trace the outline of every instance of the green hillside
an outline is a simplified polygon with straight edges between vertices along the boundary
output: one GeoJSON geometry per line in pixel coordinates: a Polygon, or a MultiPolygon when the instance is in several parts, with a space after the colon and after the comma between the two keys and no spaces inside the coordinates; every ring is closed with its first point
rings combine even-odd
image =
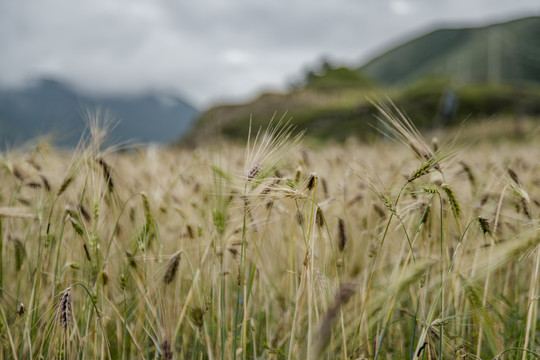
{"type": "Polygon", "coordinates": [[[309,137],[342,141],[351,135],[365,140],[375,136],[372,125],[375,121],[373,115],[376,111],[367,99],[388,96],[401,108],[410,115],[419,127],[438,127],[459,123],[467,117],[470,121],[493,116],[540,115],[540,17],[530,17],[499,24],[476,28],[436,30],[385,52],[362,66],[354,69],[336,66],[325,62],[318,67],[307,71],[302,81],[285,94],[264,94],[246,104],[227,104],[213,107],[202,114],[188,139],[193,142],[211,139],[216,135],[231,138],[245,137],[250,119],[256,127],[266,124],[273,115],[280,116],[287,111],[286,118],[293,117],[293,123],[300,129],[307,129],[309,137]]]}
{"type": "Polygon", "coordinates": [[[398,46],[378,56],[360,68],[361,72],[379,82],[388,85],[404,84],[430,76],[444,76],[460,83],[507,83],[513,81],[540,83],[540,17],[530,17],[479,28],[445,29],[437,30],[398,46]]]}

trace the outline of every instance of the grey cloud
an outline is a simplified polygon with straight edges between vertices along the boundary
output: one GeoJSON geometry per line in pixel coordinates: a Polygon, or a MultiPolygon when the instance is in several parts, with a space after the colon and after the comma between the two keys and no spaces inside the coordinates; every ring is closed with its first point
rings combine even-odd
{"type": "Polygon", "coordinates": [[[229,96],[245,96],[262,87],[280,87],[294,74],[323,55],[346,62],[358,62],[393,42],[440,22],[456,22],[485,21],[493,16],[508,17],[513,13],[540,13],[540,5],[534,0],[515,0],[511,2],[499,0],[468,1],[462,0],[406,0],[404,13],[393,11],[392,1],[358,0],[317,1],[311,0],[268,1],[258,0],[205,0],[197,1],[155,0],[77,0],[44,0],[38,1],[22,0],[15,2],[1,2],[0,10],[0,86],[18,85],[29,78],[45,74],[60,76],[90,90],[116,92],[163,88],[185,94],[199,104],[229,96]]]}

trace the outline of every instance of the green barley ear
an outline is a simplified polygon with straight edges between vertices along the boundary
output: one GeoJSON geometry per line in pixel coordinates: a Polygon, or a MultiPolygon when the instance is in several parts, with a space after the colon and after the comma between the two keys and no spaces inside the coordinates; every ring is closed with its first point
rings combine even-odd
{"type": "Polygon", "coordinates": [[[461,209],[454,192],[448,185],[445,184],[441,186],[447,197],[454,215],[457,219],[459,217],[461,213],[461,209]]]}
{"type": "Polygon", "coordinates": [[[458,279],[463,283],[463,287],[466,297],[473,309],[476,309],[474,314],[477,323],[481,324],[483,332],[486,337],[488,345],[492,353],[494,354],[498,353],[499,348],[498,343],[497,334],[494,327],[494,323],[492,315],[484,305],[482,299],[483,295],[483,289],[471,279],[466,278],[460,274],[458,279]]]}
{"type": "Polygon", "coordinates": [[[81,238],[84,238],[84,230],[79,220],[78,214],[77,214],[72,210],[68,208],[69,209],[66,209],[67,218],[70,222],[71,223],[73,228],[76,232],[81,238]]]}
{"type": "Polygon", "coordinates": [[[141,195],[143,203],[143,207],[144,211],[146,226],[147,230],[149,230],[151,226],[152,222],[152,218],[150,205],[147,194],[144,192],[142,192],[141,195]]]}
{"type": "Polygon", "coordinates": [[[24,260],[26,257],[26,250],[21,240],[17,239],[12,239],[13,242],[15,254],[15,269],[18,273],[19,272],[23,264],[24,260]]]}
{"type": "Polygon", "coordinates": [[[200,307],[197,306],[190,309],[189,317],[192,322],[196,327],[201,328],[202,328],[204,324],[204,320],[205,310],[200,307]]]}
{"type": "Polygon", "coordinates": [[[101,281],[103,286],[105,286],[107,285],[109,281],[109,277],[107,273],[104,271],[102,271],[100,275],[101,281]]]}
{"type": "Polygon", "coordinates": [[[510,168],[507,169],[510,179],[511,177],[510,185],[518,204],[518,211],[520,206],[523,212],[528,219],[532,221],[532,218],[529,207],[530,199],[529,195],[522,186],[517,173],[510,168]]]}
{"type": "Polygon", "coordinates": [[[140,195],[142,199],[145,219],[145,224],[138,237],[137,241],[138,249],[144,252],[151,247],[154,235],[153,228],[154,221],[153,220],[151,209],[147,194],[143,191],[140,195]]]}
{"type": "Polygon", "coordinates": [[[294,183],[295,185],[299,184],[301,176],[302,176],[302,170],[301,166],[298,166],[296,170],[295,175],[294,183]]]}
{"type": "Polygon", "coordinates": [[[423,162],[420,167],[415,170],[407,180],[408,182],[412,182],[417,179],[431,172],[434,168],[435,163],[431,160],[430,160],[423,162]]]}
{"type": "Polygon", "coordinates": [[[467,176],[468,179],[473,189],[476,187],[476,180],[474,175],[469,165],[464,161],[460,161],[461,167],[462,165],[463,170],[467,176]]]}
{"type": "Polygon", "coordinates": [[[119,282],[120,284],[120,288],[124,291],[126,289],[128,281],[127,278],[123,272],[120,276],[119,282]]]}

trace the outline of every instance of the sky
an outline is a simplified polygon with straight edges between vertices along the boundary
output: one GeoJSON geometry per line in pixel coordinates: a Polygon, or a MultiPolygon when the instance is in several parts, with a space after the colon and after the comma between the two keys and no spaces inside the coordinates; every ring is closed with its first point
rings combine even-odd
{"type": "Polygon", "coordinates": [[[40,77],[51,77],[66,81],[87,92],[119,94],[155,90],[181,96],[200,108],[227,101],[244,101],[263,91],[283,91],[309,68],[315,66],[324,58],[338,64],[357,66],[392,45],[441,26],[455,26],[481,24],[540,14],[540,0],[250,0],[5,0],[0,2],[0,88],[21,87],[40,77]]]}

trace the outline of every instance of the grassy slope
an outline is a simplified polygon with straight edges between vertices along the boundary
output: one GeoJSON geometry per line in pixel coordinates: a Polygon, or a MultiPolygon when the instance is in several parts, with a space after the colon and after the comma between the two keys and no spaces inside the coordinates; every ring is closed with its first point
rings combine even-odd
{"type": "Polygon", "coordinates": [[[360,69],[361,73],[351,69],[326,67],[307,75],[305,84],[287,94],[265,94],[245,104],[215,106],[202,115],[189,138],[194,142],[208,140],[220,135],[230,138],[241,138],[246,135],[250,117],[255,126],[266,124],[276,111],[278,118],[285,112],[300,129],[307,129],[309,136],[320,139],[330,138],[341,141],[351,136],[366,140],[373,138],[372,124],[376,122],[373,117],[375,111],[365,98],[389,95],[401,107],[421,126],[438,126],[440,107],[444,94],[451,89],[459,96],[459,106],[452,121],[460,123],[464,118],[472,119],[511,114],[540,114],[540,65],[534,60],[540,51],[540,17],[533,17],[483,28],[471,29],[448,29],[435,31],[391,50],[376,58],[360,69]],[[500,67],[493,63],[490,79],[502,82],[485,85],[488,76],[487,57],[489,45],[493,47],[493,52],[500,54],[500,67]],[[528,85],[517,86],[513,79],[527,79],[528,85]],[[394,86],[390,88],[379,87],[377,83],[394,86]],[[434,74],[438,77],[428,77],[434,74]]]}
{"type": "Polygon", "coordinates": [[[540,53],[540,17],[531,17],[479,28],[451,29],[437,30],[398,46],[373,59],[360,68],[363,73],[384,84],[393,85],[409,83],[431,75],[445,76],[461,83],[469,83],[499,81],[508,83],[517,80],[529,82],[540,82],[540,65],[537,60],[540,53]]]}

